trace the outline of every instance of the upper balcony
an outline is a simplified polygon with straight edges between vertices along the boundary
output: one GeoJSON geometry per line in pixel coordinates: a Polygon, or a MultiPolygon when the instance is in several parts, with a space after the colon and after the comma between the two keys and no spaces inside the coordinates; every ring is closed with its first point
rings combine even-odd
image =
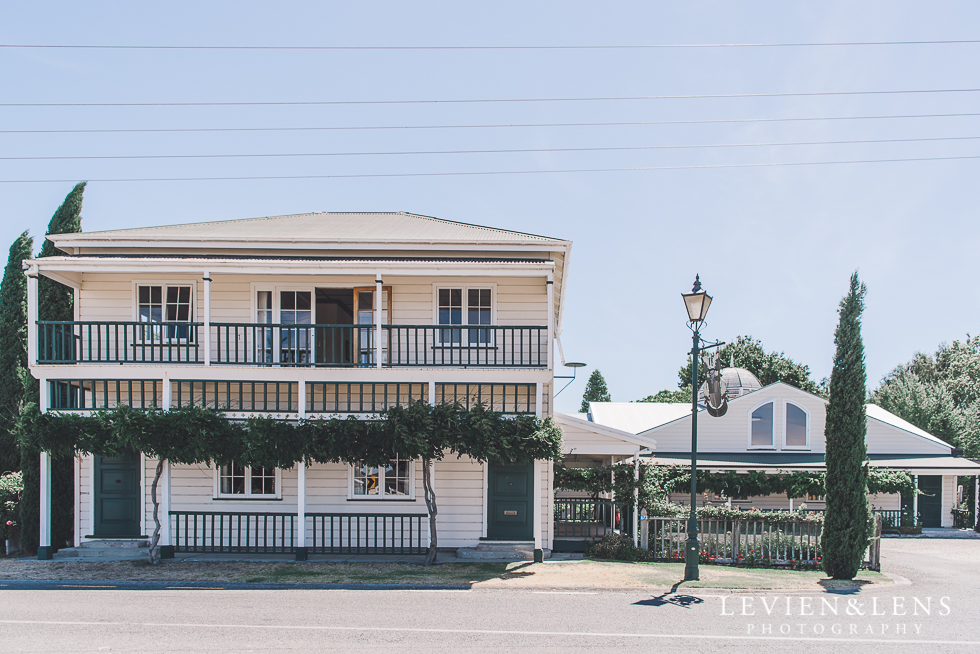
{"type": "Polygon", "coordinates": [[[37,321],[37,365],[107,364],[214,365],[304,368],[452,367],[457,368],[549,368],[549,328],[545,325],[482,325],[478,327],[450,325],[305,324],[114,321],[37,321]]]}

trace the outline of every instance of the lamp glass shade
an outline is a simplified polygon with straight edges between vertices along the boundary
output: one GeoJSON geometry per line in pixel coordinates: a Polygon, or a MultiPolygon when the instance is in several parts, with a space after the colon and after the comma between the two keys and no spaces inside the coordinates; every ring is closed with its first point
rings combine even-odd
{"type": "Polygon", "coordinates": [[[712,298],[704,292],[698,292],[700,293],[682,294],[686,307],[690,322],[699,322],[704,320],[711,302],[712,298]]]}

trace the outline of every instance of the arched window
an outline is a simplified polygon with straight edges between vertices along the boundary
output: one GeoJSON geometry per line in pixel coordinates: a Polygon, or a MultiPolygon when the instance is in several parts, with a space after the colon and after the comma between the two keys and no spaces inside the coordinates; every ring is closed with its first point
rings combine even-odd
{"type": "Polygon", "coordinates": [[[751,413],[750,428],[750,438],[749,443],[750,447],[767,448],[771,448],[774,446],[773,435],[773,427],[774,403],[770,401],[759,406],[751,413]]]}
{"type": "Polygon", "coordinates": [[[794,449],[805,449],[809,448],[809,435],[808,414],[803,408],[793,403],[787,402],[785,406],[785,438],[784,447],[794,449]]]}

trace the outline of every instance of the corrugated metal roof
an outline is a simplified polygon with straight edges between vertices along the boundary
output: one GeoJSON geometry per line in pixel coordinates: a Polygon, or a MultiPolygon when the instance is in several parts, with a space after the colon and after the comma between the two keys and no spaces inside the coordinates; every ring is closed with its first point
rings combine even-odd
{"type": "Polygon", "coordinates": [[[75,242],[136,239],[151,241],[191,240],[278,241],[427,242],[515,242],[566,243],[559,239],[402,212],[377,213],[363,212],[338,213],[316,212],[312,213],[221,221],[170,225],[58,235],[52,235],[51,240],[75,242]]]}
{"type": "Polygon", "coordinates": [[[873,418],[889,425],[906,431],[941,445],[951,447],[951,445],[915,426],[901,418],[874,404],[865,404],[867,418],[873,418]]]}
{"type": "Polygon", "coordinates": [[[633,403],[622,402],[590,402],[590,415],[593,422],[633,434],[637,434],[680,418],[691,413],[691,406],[687,404],[640,402],[633,403]]]}
{"type": "MultiPolygon", "coordinates": [[[[826,466],[823,453],[743,452],[717,453],[706,453],[698,452],[698,467],[704,469],[765,470],[821,469],[826,466]]],[[[966,475],[980,474],[980,465],[968,459],[947,455],[927,456],[919,454],[889,454],[887,455],[869,455],[870,465],[876,468],[904,470],[915,469],[925,469],[953,471],[966,475]]],[[[650,460],[657,464],[690,467],[690,452],[656,452],[650,460]]]]}

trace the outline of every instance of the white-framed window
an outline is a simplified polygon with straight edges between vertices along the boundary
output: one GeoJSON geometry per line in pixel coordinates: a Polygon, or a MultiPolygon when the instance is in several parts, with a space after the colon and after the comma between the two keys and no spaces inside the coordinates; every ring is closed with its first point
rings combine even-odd
{"type": "MultiPolygon", "coordinates": [[[[462,327],[476,325],[494,325],[496,320],[496,284],[484,284],[469,286],[436,285],[434,287],[434,319],[437,325],[458,325],[462,327]]],[[[493,329],[439,329],[439,339],[441,343],[473,346],[490,345],[493,341],[493,329]]]]}
{"type": "Polygon", "coordinates": [[[373,466],[362,463],[349,467],[349,499],[362,500],[382,500],[386,499],[405,500],[414,500],[414,485],[415,469],[414,462],[408,459],[396,458],[381,466],[373,466]]]}
{"type": "Polygon", "coordinates": [[[783,449],[793,449],[806,450],[810,449],[810,427],[809,412],[801,406],[788,400],[784,402],[784,412],[783,449]]]}
{"type": "Polygon", "coordinates": [[[220,498],[253,499],[281,499],[281,470],[270,467],[256,467],[244,466],[233,462],[217,467],[215,478],[215,497],[220,498]]]}
{"type": "Polygon", "coordinates": [[[314,289],[306,286],[275,286],[252,283],[252,313],[256,324],[281,326],[258,327],[252,337],[256,340],[257,362],[289,364],[308,364],[313,358],[313,325],[315,317],[314,289]]]}
{"type": "MultiPolygon", "coordinates": [[[[134,282],[134,319],[141,323],[189,323],[193,321],[196,292],[196,285],[194,281],[183,282],[134,282]]],[[[178,340],[184,342],[193,341],[194,331],[189,325],[170,324],[165,326],[155,326],[139,327],[138,338],[142,341],[178,340]]]]}
{"type": "Polygon", "coordinates": [[[774,417],[775,401],[770,399],[754,407],[749,416],[748,449],[775,449],[774,432],[774,417]]]}

